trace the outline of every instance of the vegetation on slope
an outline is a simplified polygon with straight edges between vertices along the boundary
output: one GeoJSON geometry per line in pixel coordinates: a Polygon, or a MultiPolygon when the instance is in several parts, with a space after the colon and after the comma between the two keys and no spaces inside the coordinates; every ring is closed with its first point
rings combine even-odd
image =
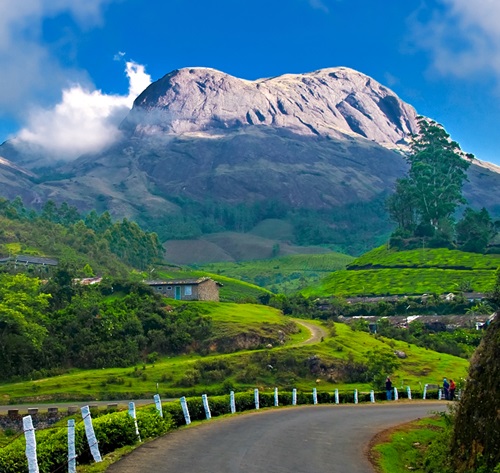
{"type": "Polygon", "coordinates": [[[352,261],[353,257],[340,253],[331,252],[322,254],[315,254],[293,255],[265,260],[243,261],[236,263],[215,263],[197,266],[201,269],[220,275],[228,275],[267,289],[275,293],[281,293],[290,294],[310,285],[317,283],[320,279],[333,271],[344,269],[346,265],[352,261]]]}
{"type": "Polygon", "coordinates": [[[403,251],[395,251],[382,247],[368,253],[353,261],[346,270],[333,273],[322,280],[319,286],[306,289],[301,293],[311,296],[323,296],[340,295],[344,296],[367,295],[379,295],[443,294],[467,291],[486,292],[491,291],[494,283],[494,271],[500,264],[500,255],[485,255],[469,253],[444,248],[403,251]]]}

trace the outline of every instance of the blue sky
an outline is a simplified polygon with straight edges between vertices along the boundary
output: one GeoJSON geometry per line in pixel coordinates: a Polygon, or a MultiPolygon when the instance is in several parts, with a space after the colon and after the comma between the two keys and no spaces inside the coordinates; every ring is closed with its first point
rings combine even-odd
{"type": "Polygon", "coordinates": [[[195,66],[212,67],[242,78],[253,79],[289,73],[307,72],[326,67],[347,66],[371,76],[393,90],[420,113],[440,122],[465,151],[474,153],[478,158],[500,164],[500,147],[497,128],[500,120],[500,2],[493,0],[425,0],[419,1],[323,0],[1,0],[0,12],[0,141],[15,136],[71,158],[82,152],[97,150],[115,137],[117,125],[141,89],[176,68],[195,66]]]}

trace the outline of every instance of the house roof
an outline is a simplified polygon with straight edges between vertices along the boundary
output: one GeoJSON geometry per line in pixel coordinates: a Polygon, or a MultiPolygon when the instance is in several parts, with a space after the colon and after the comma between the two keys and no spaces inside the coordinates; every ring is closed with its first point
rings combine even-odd
{"type": "MultiPolygon", "coordinates": [[[[145,280],[144,283],[150,286],[178,285],[198,285],[207,281],[213,280],[208,277],[202,277],[200,278],[173,279],[171,280],[145,280]]],[[[215,283],[219,285],[219,283],[215,283]]]]}

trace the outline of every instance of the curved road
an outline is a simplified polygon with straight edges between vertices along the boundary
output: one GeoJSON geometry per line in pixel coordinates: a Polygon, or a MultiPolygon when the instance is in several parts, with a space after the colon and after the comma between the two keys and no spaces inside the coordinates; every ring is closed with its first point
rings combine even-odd
{"type": "Polygon", "coordinates": [[[107,472],[126,473],[269,473],[373,473],[373,469],[366,455],[367,446],[376,433],[398,424],[429,415],[435,410],[446,410],[446,403],[428,402],[369,405],[318,405],[268,410],[203,422],[197,425],[175,431],[142,446],[109,468],[107,472]]]}
{"type": "Polygon", "coordinates": [[[295,319],[294,317],[293,321],[300,325],[301,325],[310,331],[311,335],[308,339],[300,344],[301,345],[311,344],[316,343],[320,343],[321,339],[327,337],[327,333],[325,329],[319,326],[312,323],[307,322],[302,319],[295,319]]]}

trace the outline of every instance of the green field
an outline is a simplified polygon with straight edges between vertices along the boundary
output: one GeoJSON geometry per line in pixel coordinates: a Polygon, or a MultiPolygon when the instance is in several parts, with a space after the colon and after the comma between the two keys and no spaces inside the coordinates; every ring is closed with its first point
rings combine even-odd
{"type": "Polygon", "coordinates": [[[235,263],[213,263],[200,266],[197,268],[219,275],[226,275],[276,292],[287,293],[293,293],[307,286],[317,283],[324,277],[334,271],[344,269],[346,265],[353,261],[353,257],[340,253],[330,252],[322,254],[313,254],[291,255],[273,259],[246,261],[235,263]]]}
{"type": "Polygon", "coordinates": [[[335,272],[327,276],[317,285],[303,290],[302,294],[314,297],[372,295],[380,296],[387,295],[410,295],[455,293],[465,291],[488,292],[492,290],[495,278],[495,271],[500,265],[500,255],[484,255],[445,249],[425,249],[398,252],[381,247],[371,251],[350,263],[345,270],[335,272]]]}
{"type": "MultiPolygon", "coordinates": [[[[14,402],[38,402],[61,400],[121,399],[151,397],[158,390],[163,397],[177,397],[183,395],[214,394],[227,393],[231,388],[240,391],[258,387],[264,390],[271,390],[276,386],[289,389],[293,387],[306,391],[317,385],[318,390],[331,391],[336,388],[370,390],[372,385],[365,383],[336,382],[325,373],[321,374],[310,368],[311,360],[319,360],[323,366],[338,367],[342,361],[365,363],[374,351],[404,351],[407,355],[393,376],[394,387],[402,388],[410,385],[413,390],[420,390],[425,383],[438,383],[443,376],[460,379],[466,376],[468,362],[460,358],[435,352],[409,344],[353,330],[345,324],[335,324],[335,337],[326,336],[323,341],[315,344],[304,344],[311,334],[303,327],[289,336],[284,344],[257,350],[243,350],[228,354],[190,355],[162,359],[154,363],[124,368],[89,370],[74,370],[66,374],[43,379],[0,385],[0,404],[14,402]]],[[[256,330],[287,330],[291,320],[264,306],[246,305],[238,306],[212,303],[207,308],[207,312],[223,331],[231,324],[231,338],[238,332],[246,334],[251,326],[256,330]]]]}

